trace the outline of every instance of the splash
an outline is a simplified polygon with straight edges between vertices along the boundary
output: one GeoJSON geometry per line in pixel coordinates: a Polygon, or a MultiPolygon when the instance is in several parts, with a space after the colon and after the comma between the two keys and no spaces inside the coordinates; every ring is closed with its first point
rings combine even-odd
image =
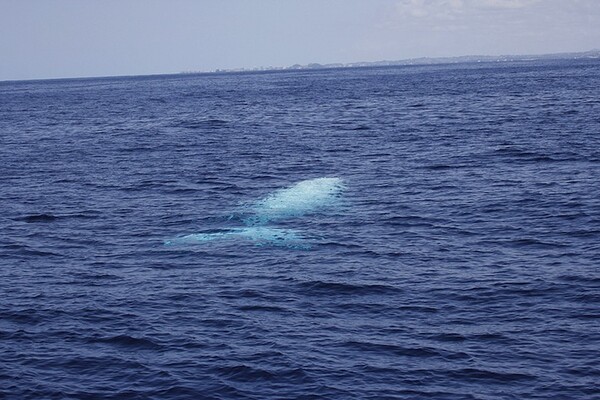
{"type": "Polygon", "coordinates": [[[294,248],[310,248],[310,241],[296,230],[265,226],[267,224],[290,218],[297,218],[337,205],[345,186],[340,178],[323,177],[299,182],[292,186],[278,190],[247,207],[247,215],[242,222],[247,226],[227,229],[221,229],[205,233],[197,233],[185,235],[165,242],[166,245],[189,244],[196,244],[224,240],[249,240],[258,245],[269,245],[294,248]]]}

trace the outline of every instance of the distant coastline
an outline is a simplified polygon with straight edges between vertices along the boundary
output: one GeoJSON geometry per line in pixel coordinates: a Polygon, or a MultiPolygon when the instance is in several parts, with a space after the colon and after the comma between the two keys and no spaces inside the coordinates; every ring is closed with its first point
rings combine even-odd
{"type": "Polygon", "coordinates": [[[217,69],[210,71],[183,71],[179,74],[216,73],[230,73],[249,72],[272,71],[310,70],[321,69],[348,68],[373,67],[394,66],[423,65],[446,64],[472,63],[477,62],[486,63],[499,62],[570,59],[600,59],[600,49],[589,50],[591,51],[579,52],[553,53],[548,54],[528,55],[501,55],[495,56],[473,55],[449,57],[423,57],[391,61],[387,60],[368,62],[336,63],[323,64],[313,63],[303,65],[297,64],[285,67],[272,67],[274,66],[247,68],[217,69]]]}
{"type": "Polygon", "coordinates": [[[567,60],[600,59],[600,48],[582,52],[572,52],[526,55],[500,55],[496,56],[474,55],[447,57],[423,57],[391,61],[387,60],[370,62],[332,63],[326,64],[312,63],[303,65],[297,64],[283,67],[279,66],[265,66],[250,68],[241,68],[206,70],[187,70],[179,72],[174,72],[147,74],[143,74],[92,76],[62,77],[23,79],[12,79],[4,80],[0,79],[0,83],[9,82],[48,81],[98,79],[108,79],[134,77],[169,76],[182,75],[211,74],[244,73],[277,72],[354,68],[372,68],[392,66],[399,66],[474,63],[494,63],[545,60],[567,60]]]}

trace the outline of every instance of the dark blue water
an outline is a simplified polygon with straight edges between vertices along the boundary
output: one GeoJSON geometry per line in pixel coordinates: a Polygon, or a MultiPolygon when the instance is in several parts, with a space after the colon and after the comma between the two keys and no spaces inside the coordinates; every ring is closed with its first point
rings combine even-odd
{"type": "Polygon", "coordinates": [[[281,73],[169,76],[0,83],[0,399],[590,399],[600,397],[600,62],[592,60],[335,70],[281,73]],[[243,224],[239,209],[302,181],[323,177],[339,178],[346,184],[338,204],[276,221],[276,228],[297,230],[310,239],[310,246],[285,246],[243,237],[170,246],[163,243],[186,234],[224,232],[243,224]]]}

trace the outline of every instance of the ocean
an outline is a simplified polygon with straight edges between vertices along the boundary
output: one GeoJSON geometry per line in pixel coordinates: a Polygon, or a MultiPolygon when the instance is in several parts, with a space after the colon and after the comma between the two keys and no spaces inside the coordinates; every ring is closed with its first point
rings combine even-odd
{"type": "Polygon", "coordinates": [[[548,60],[417,66],[0,82],[0,399],[600,399],[600,62],[596,60],[548,60]]]}

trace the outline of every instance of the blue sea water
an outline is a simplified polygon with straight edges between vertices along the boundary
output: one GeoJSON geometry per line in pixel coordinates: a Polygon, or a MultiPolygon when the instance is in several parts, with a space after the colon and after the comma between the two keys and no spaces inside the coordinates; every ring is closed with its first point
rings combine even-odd
{"type": "Polygon", "coordinates": [[[132,77],[0,83],[0,399],[600,399],[600,63],[594,59],[258,73],[132,77]],[[339,179],[341,189],[330,198],[321,191],[297,190],[305,182],[320,178],[339,179]],[[293,211],[274,218],[263,210],[267,201],[293,211]],[[202,240],[180,240],[188,235],[202,240]]]}

